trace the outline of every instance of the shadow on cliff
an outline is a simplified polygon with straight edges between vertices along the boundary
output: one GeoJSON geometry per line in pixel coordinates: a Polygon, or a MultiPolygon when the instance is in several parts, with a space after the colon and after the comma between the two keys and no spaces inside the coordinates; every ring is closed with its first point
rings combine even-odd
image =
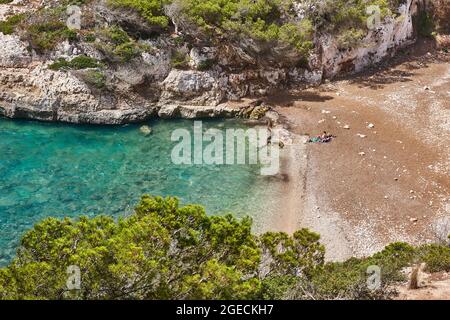
{"type": "Polygon", "coordinates": [[[428,67],[429,63],[442,62],[448,60],[445,53],[436,49],[435,43],[432,39],[426,38],[421,38],[413,45],[400,51],[398,54],[389,60],[386,60],[360,73],[346,76],[341,78],[347,80],[351,83],[357,85],[361,88],[367,88],[375,90],[384,88],[387,85],[395,83],[408,82],[412,81],[412,77],[417,74],[418,70],[428,67]],[[400,65],[406,66],[406,70],[396,68],[400,65]]]}

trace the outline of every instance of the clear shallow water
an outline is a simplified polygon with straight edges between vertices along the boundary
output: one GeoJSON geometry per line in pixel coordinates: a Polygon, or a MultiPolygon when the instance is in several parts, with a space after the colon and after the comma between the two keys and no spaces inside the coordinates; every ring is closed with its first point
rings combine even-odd
{"type": "MultiPolygon", "coordinates": [[[[259,175],[259,167],[255,165],[217,165],[197,166],[175,165],[171,162],[170,153],[176,143],[170,140],[172,130],[184,127],[192,132],[193,122],[186,120],[156,121],[150,124],[154,133],[146,138],[141,134],[137,125],[107,127],[93,126],[80,126],[0,119],[0,266],[8,263],[15,254],[21,235],[35,223],[48,216],[56,217],[107,214],[117,216],[130,214],[143,193],[178,196],[182,203],[199,203],[206,207],[208,213],[216,215],[234,211],[239,217],[247,214],[253,217],[256,225],[264,223],[262,215],[267,209],[263,200],[269,195],[269,182],[259,175]]],[[[203,121],[204,130],[211,128],[243,127],[239,123],[232,121],[203,121]]]]}

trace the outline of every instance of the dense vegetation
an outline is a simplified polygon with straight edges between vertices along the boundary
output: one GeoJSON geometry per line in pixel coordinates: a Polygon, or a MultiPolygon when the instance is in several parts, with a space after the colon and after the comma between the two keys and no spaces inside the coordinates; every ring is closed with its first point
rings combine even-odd
{"type": "MultiPolygon", "coordinates": [[[[162,33],[169,32],[174,25],[183,33],[204,40],[220,43],[224,38],[241,42],[255,41],[268,47],[285,47],[296,51],[305,58],[314,47],[314,35],[318,33],[330,33],[336,36],[341,47],[345,48],[356,45],[368,32],[366,20],[369,16],[366,10],[368,6],[377,5],[381,8],[382,19],[389,16],[396,17],[398,6],[405,0],[349,0],[345,1],[325,0],[314,1],[310,0],[296,1],[289,0],[106,0],[109,9],[119,11],[112,14],[134,14],[140,16],[149,27],[157,27],[153,32],[162,33]]],[[[105,31],[105,24],[101,15],[97,15],[93,5],[97,2],[92,0],[75,0],[53,1],[48,0],[45,6],[35,12],[10,18],[0,24],[0,31],[8,35],[18,29],[18,33],[30,43],[31,48],[41,53],[54,49],[57,44],[64,40],[93,42],[96,38],[121,61],[129,61],[136,53],[141,51],[133,39],[119,43],[99,38],[105,31]],[[71,4],[83,6],[82,29],[77,31],[68,29],[66,23],[68,16],[66,9],[71,4]]],[[[122,25],[118,16],[116,25],[108,25],[106,29],[115,31],[126,27],[124,32],[128,32],[134,28],[130,21],[122,25]]]]}
{"type": "MultiPolygon", "coordinates": [[[[207,41],[220,42],[224,38],[245,42],[252,40],[272,46],[287,46],[305,57],[314,48],[314,34],[331,33],[338,41],[339,46],[343,49],[357,45],[368,33],[367,20],[372,13],[366,11],[369,6],[379,6],[382,19],[399,16],[398,7],[407,0],[303,0],[299,1],[289,0],[106,0],[107,6],[112,9],[134,14],[141,16],[148,25],[158,27],[158,33],[169,32],[174,25],[184,33],[207,41]]],[[[0,23],[0,31],[8,35],[18,28],[23,38],[29,41],[32,48],[40,52],[53,49],[57,43],[66,39],[72,41],[94,39],[104,26],[102,19],[91,7],[98,1],[90,0],[72,0],[56,1],[46,0],[46,6],[30,14],[13,16],[0,23]],[[66,7],[72,3],[83,7],[83,28],[77,32],[68,29],[65,23],[68,17],[66,7]]],[[[440,0],[435,4],[431,4],[430,12],[419,16],[419,33],[430,35],[433,28],[448,29],[448,6],[442,5],[440,0]]],[[[116,49],[120,61],[127,61],[135,55],[138,50],[133,42],[128,41],[116,49]]],[[[119,21],[117,26],[111,25],[107,28],[123,28],[119,21]]],[[[133,27],[127,23],[127,28],[133,27]]],[[[7,0],[2,3],[11,2],[7,0]]]]}
{"type": "Polygon", "coordinates": [[[350,298],[361,299],[390,298],[395,294],[392,285],[404,279],[401,269],[414,263],[425,262],[429,271],[450,271],[450,248],[444,245],[426,245],[416,248],[403,243],[394,243],[372,257],[360,259],[353,258],[342,263],[324,263],[325,248],[319,243],[319,235],[302,228],[291,236],[284,233],[268,232],[258,236],[251,232],[251,219],[238,220],[232,216],[208,216],[202,207],[195,205],[180,207],[177,199],[144,196],[132,215],[115,221],[106,215],[93,218],[82,217],[77,220],[48,218],[38,224],[24,235],[16,257],[9,266],[0,270],[0,298],[5,299],[286,299],[350,298]],[[379,289],[372,291],[366,286],[367,268],[370,264],[381,267],[382,284],[379,289]],[[79,290],[68,290],[67,285],[69,266],[79,266],[82,284],[79,290]]]}
{"type": "Polygon", "coordinates": [[[97,68],[102,66],[102,64],[95,59],[84,55],[81,55],[76,57],[69,61],[63,58],[57,59],[59,60],[49,66],[49,68],[53,70],[67,70],[72,69],[77,70],[89,68],[97,68]]]}
{"type": "Polygon", "coordinates": [[[117,8],[126,8],[137,11],[146,19],[148,23],[161,26],[162,27],[167,27],[169,22],[168,17],[164,15],[163,8],[163,3],[166,3],[166,1],[158,0],[108,0],[110,5],[117,8]]]}
{"type": "Polygon", "coordinates": [[[9,17],[5,20],[4,21],[0,21],[0,32],[1,32],[6,35],[11,34],[14,32],[15,28],[22,20],[24,16],[21,14],[17,14],[19,15],[14,15],[9,17]]]}
{"type": "Polygon", "coordinates": [[[42,9],[36,14],[29,14],[24,17],[18,26],[21,30],[22,38],[30,43],[30,47],[38,52],[42,53],[49,50],[54,49],[57,44],[65,40],[73,41],[77,40],[77,32],[68,28],[66,24],[67,17],[66,16],[66,6],[58,6],[54,8],[48,8],[46,7],[42,9]]]}

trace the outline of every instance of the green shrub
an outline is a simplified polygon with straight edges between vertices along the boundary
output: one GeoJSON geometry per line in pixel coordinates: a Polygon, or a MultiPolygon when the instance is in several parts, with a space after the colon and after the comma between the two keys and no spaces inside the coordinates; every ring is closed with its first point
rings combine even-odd
{"type": "Polygon", "coordinates": [[[76,70],[90,68],[94,68],[101,67],[102,65],[99,61],[93,58],[83,55],[81,55],[76,57],[69,61],[65,60],[64,58],[60,58],[60,59],[52,64],[49,65],[49,69],[54,70],[68,70],[72,69],[76,70]]]}
{"type": "Polygon", "coordinates": [[[261,296],[258,298],[265,300],[283,300],[293,298],[290,294],[291,294],[292,288],[295,288],[299,281],[299,277],[289,275],[287,276],[274,276],[265,278],[261,282],[261,296]]]}
{"type": "Polygon", "coordinates": [[[279,32],[279,39],[283,42],[289,44],[294,47],[301,52],[306,56],[313,47],[312,36],[313,31],[313,27],[311,21],[304,19],[300,23],[296,24],[285,24],[280,27],[279,32]]]}
{"type": "MultiPolygon", "coordinates": [[[[324,262],[325,248],[319,243],[320,236],[306,229],[297,230],[292,236],[281,232],[269,232],[259,235],[252,233],[251,218],[238,220],[231,215],[219,216],[208,216],[202,207],[195,205],[180,207],[177,198],[167,198],[144,196],[132,215],[116,220],[108,216],[82,217],[75,220],[47,218],[37,224],[23,236],[16,258],[7,267],[0,269],[0,299],[389,299],[395,296],[394,285],[404,280],[401,271],[406,267],[419,262],[426,262],[430,271],[448,271],[450,264],[450,248],[437,245],[427,245],[416,248],[404,243],[393,243],[380,252],[368,258],[351,258],[343,262],[324,262]],[[81,289],[73,291],[66,289],[67,267],[74,265],[81,269],[81,289]],[[367,286],[368,267],[373,265],[381,267],[381,286],[373,291],[367,286]]],[[[105,77],[101,72],[93,69],[82,72],[85,81],[99,88],[104,87],[105,77]]]]}
{"type": "Polygon", "coordinates": [[[428,245],[424,245],[418,248],[418,252],[419,262],[425,262],[427,271],[432,272],[438,272],[442,271],[449,272],[450,270],[450,248],[446,246],[442,245],[434,244],[430,244],[428,245]]]}
{"type": "Polygon", "coordinates": [[[77,32],[68,28],[66,24],[67,14],[66,12],[67,6],[63,5],[59,5],[55,7],[45,7],[36,11],[26,17],[21,25],[21,29],[20,31],[21,37],[29,42],[32,48],[39,52],[43,52],[54,49],[57,44],[65,40],[73,41],[77,40],[77,32]]]}
{"type": "Polygon", "coordinates": [[[171,298],[186,299],[248,299],[256,296],[260,288],[259,279],[247,276],[257,271],[259,253],[251,227],[251,219],[238,220],[230,216],[207,216],[202,207],[193,205],[179,207],[177,199],[145,196],[136,208],[135,214],[117,221],[110,217],[100,216],[92,218],[82,217],[76,220],[46,218],[23,236],[17,257],[9,267],[0,270],[0,298],[69,299],[167,299],[171,298]],[[71,292],[66,288],[67,268],[71,265],[77,265],[82,271],[81,289],[71,292]]]}
{"type": "Polygon", "coordinates": [[[14,32],[15,28],[24,18],[24,14],[19,14],[12,16],[8,17],[5,21],[0,21],[0,32],[1,32],[6,35],[11,34],[14,32]]]}
{"type": "Polygon", "coordinates": [[[278,41],[290,45],[294,48],[298,49],[303,53],[307,54],[312,47],[312,34],[313,30],[311,22],[307,19],[298,24],[290,23],[282,20],[282,16],[289,17],[293,20],[295,20],[291,12],[292,6],[291,2],[287,2],[275,0],[232,0],[228,1],[218,0],[179,0],[183,16],[197,25],[205,32],[211,36],[217,33],[225,35],[236,35],[249,36],[254,39],[260,41],[278,41]]]}
{"type": "Polygon", "coordinates": [[[426,37],[431,37],[433,32],[435,28],[434,24],[433,19],[430,13],[423,11],[419,13],[417,25],[419,35],[426,37]]]}
{"type": "Polygon", "coordinates": [[[327,263],[322,269],[317,269],[311,278],[311,291],[320,299],[389,299],[395,296],[396,292],[393,288],[393,285],[406,280],[401,270],[408,266],[414,261],[415,253],[414,247],[404,243],[394,243],[389,245],[382,251],[368,258],[352,258],[343,262],[333,262],[327,263]],[[369,266],[375,266],[380,268],[380,288],[371,291],[367,285],[368,274],[367,273],[369,266]]]}
{"type": "Polygon", "coordinates": [[[40,51],[44,51],[53,49],[60,42],[66,40],[73,41],[77,39],[77,35],[76,31],[67,28],[66,24],[62,22],[58,21],[51,21],[38,24],[34,24],[29,26],[27,30],[27,35],[32,46],[35,50],[40,51]]]}
{"type": "Polygon", "coordinates": [[[96,38],[95,34],[91,33],[87,34],[83,37],[84,42],[85,41],[86,42],[95,42],[96,38]]]}
{"type": "Polygon", "coordinates": [[[363,259],[353,258],[344,262],[335,262],[327,263],[323,268],[316,270],[316,271],[311,278],[311,285],[314,289],[315,294],[322,299],[343,298],[362,298],[360,290],[365,287],[366,275],[366,265],[363,259]]]}
{"type": "Polygon", "coordinates": [[[106,54],[109,60],[119,62],[127,62],[140,54],[141,52],[149,50],[149,47],[141,44],[132,39],[123,29],[118,26],[112,26],[112,27],[103,29],[99,31],[98,35],[100,39],[99,43],[96,43],[96,46],[106,54]]]}
{"type": "Polygon", "coordinates": [[[292,46],[306,57],[313,47],[312,36],[315,31],[328,32],[340,37],[341,46],[348,47],[357,44],[367,32],[367,20],[369,16],[366,11],[368,6],[375,5],[380,7],[382,20],[388,16],[394,16],[394,12],[404,0],[353,0],[343,1],[327,0],[318,4],[313,8],[307,9],[304,17],[300,23],[294,13],[293,1],[268,0],[178,0],[183,17],[199,26],[202,30],[211,36],[218,33],[222,35],[237,35],[247,36],[260,41],[275,41],[292,46]]]}
{"type": "Polygon", "coordinates": [[[416,261],[416,249],[412,246],[406,243],[398,242],[391,244],[387,246],[380,252],[375,254],[368,259],[368,263],[372,265],[376,265],[380,267],[382,272],[383,280],[391,282],[400,281],[404,280],[404,276],[401,272],[402,269],[410,265],[416,261]]]}
{"type": "Polygon", "coordinates": [[[317,17],[316,23],[323,29],[337,34],[346,29],[357,29],[366,30],[367,26],[367,20],[370,16],[366,11],[369,6],[376,6],[380,8],[381,20],[388,16],[394,16],[396,11],[401,3],[406,2],[403,0],[352,0],[344,1],[326,0],[322,7],[324,11],[320,13],[317,17]]]}
{"type": "Polygon", "coordinates": [[[324,262],[325,248],[319,241],[320,237],[317,233],[313,233],[306,229],[302,229],[295,232],[292,236],[279,232],[267,232],[261,236],[261,246],[264,252],[269,252],[274,259],[271,276],[276,275],[280,276],[289,275],[295,276],[300,274],[309,275],[313,273],[318,268],[322,267],[324,262]]]}
{"type": "Polygon", "coordinates": [[[366,32],[360,29],[356,29],[352,28],[341,32],[341,33],[337,35],[337,43],[339,48],[341,49],[345,49],[352,48],[358,45],[364,37],[366,33],[366,32]]]}
{"type": "Polygon", "coordinates": [[[210,69],[216,64],[216,60],[214,59],[207,59],[200,61],[197,67],[198,70],[201,71],[205,71],[210,69]]]}
{"type": "Polygon", "coordinates": [[[0,0],[0,4],[7,4],[12,2],[14,0],[0,0]]]}
{"type": "Polygon", "coordinates": [[[116,46],[113,52],[117,57],[119,57],[122,62],[124,62],[129,61],[139,53],[138,47],[133,43],[131,42],[127,42],[116,46]]]}
{"type": "Polygon", "coordinates": [[[343,49],[354,47],[360,43],[368,31],[367,22],[370,15],[366,11],[369,6],[378,6],[380,9],[380,15],[381,23],[387,16],[396,17],[398,7],[406,0],[352,0],[344,1],[326,0],[322,6],[321,11],[316,13],[313,19],[316,29],[322,32],[330,33],[337,38],[339,47],[343,49]]]}
{"type": "Polygon", "coordinates": [[[110,39],[113,44],[118,45],[124,44],[131,41],[131,40],[129,36],[123,29],[118,26],[112,26],[112,27],[105,29],[102,31],[105,36],[110,39]]]}
{"type": "Polygon", "coordinates": [[[101,71],[97,70],[88,70],[88,71],[82,74],[82,77],[85,82],[90,85],[98,89],[103,89],[106,85],[106,76],[101,71]]]}
{"type": "Polygon", "coordinates": [[[189,61],[189,57],[187,53],[181,50],[174,50],[172,53],[171,60],[171,64],[173,68],[182,69],[187,68],[188,66],[189,61]]]}
{"type": "Polygon", "coordinates": [[[159,26],[165,28],[168,24],[168,18],[164,15],[162,6],[165,1],[157,0],[108,0],[110,5],[117,8],[129,8],[134,10],[141,14],[150,24],[159,26]]]}
{"type": "Polygon", "coordinates": [[[181,35],[176,36],[174,39],[173,39],[176,46],[181,47],[186,41],[186,39],[181,35]]]}

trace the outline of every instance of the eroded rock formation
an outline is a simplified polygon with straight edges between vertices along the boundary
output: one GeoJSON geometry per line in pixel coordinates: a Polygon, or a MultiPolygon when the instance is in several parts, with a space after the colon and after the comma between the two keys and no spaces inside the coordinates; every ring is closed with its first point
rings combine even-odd
{"type": "MultiPolygon", "coordinates": [[[[399,9],[400,15],[396,18],[388,17],[372,30],[367,35],[357,47],[341,49],[336,39],[330,34],[315,34],[315,47],[305,65],[292,64],[296,57],[294,51],[284,48],[269,48],[250,39],[237,43],[224,41],[212,46],[208,43],[203,45],[193,40],[189,45],[187,67],[176,68],[171,61],[174,48],[173,35],[162,35],[156,38],[138,39],[140,44],[151,47],[151,51],[144,51],[130,61],[109,66],[103,70],[101,88],[85,81],[91,70],[51,70],[48,66],[59,58],[72,59],[83,54],[100,60],[105,59],[105,52],[99,49],[98,43],[76,42],[63,41],[51,52],[44,55],[32,50],[27,43],[15,34],[5,35],[0,32],[0,114],[12,118],[30,118],[49,121],[61,121],[79,123],[113,124],[142,121],[154,116],[194,118],[198,117],[233,116],[239,113],[236,106],[227,107],[227,101],[267,95],[281,88],[292,86],[298,87],[320,83],[325,79],[346,72],[356,72],[393,54],[400,48],[414,41],[413,18],[416,9],[415,0],[407,0],[399,9]]],[[[126,23],[128,27],[143,22],[133,15],[118,15],[116,11],[106,10],[101,0],[97,6],[107,23],[126,23]]],[[[10,4],[0,5],[3,20],[15,12],[34,10],[35,6],[15,1],[10,4]]],[[[150,35],[154,30],[140,28],[136,33],[150,35]]],[[[301,20],[303,8],[299,7],[298,15],[301,20]]]]}

